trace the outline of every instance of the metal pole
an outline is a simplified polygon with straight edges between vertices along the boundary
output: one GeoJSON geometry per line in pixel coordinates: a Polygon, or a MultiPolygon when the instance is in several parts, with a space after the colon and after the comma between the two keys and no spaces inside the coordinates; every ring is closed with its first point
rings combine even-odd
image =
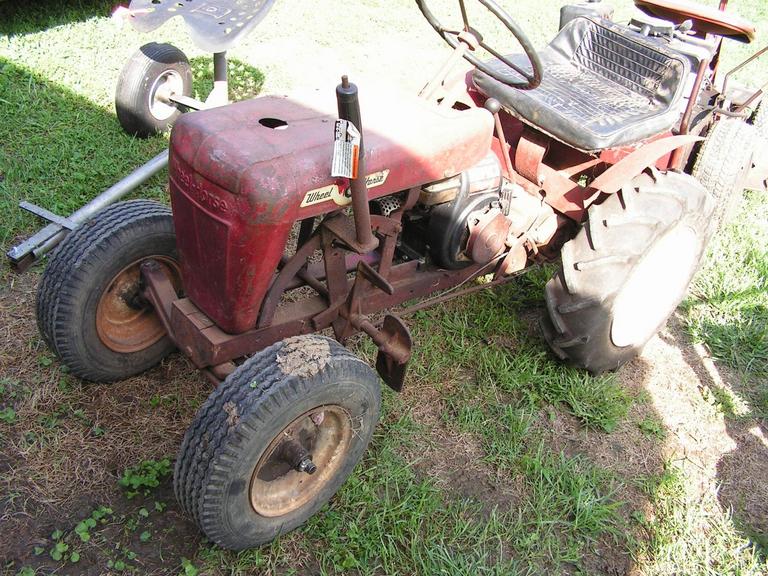
{"type": "Polygon", "coordinates": [[[341,84],[337,86],[336,91],[339,117],[352,123],[360,133],[360,139],[357,178],[350,179],[350,185],[352,196],[352,204],[357,241],[360,249],[365,252],[375,249],[378,245],[378,240],[373,235],[371,227],[370,212],[368,201],[368,191],[366,183],[366,169],[363,131],[361,120],[357,86],[348,81],[348,77],[343,75],[341,84]]]}
{"type": "MultiPolygon", "coordinates": [[[[128,194],[167,166],[169,154],[167,148],[148,162],[135,170],[75,212],[67,220],[75,224],[81,224],[91,218],[94,214],[128,194]]],[[[59,224],[52,223],[45,227],[30,238],[20,244],[13,247],[7,253],[8,258],[15,264],[19,264],[31,254],[38,259],[55,247],[65,236],[69,231],[59,224]]],[[[32,263],[27,261],[26,266],[32,263]]],[[[25,267],[22,263],[21,268],[25,267]]]]}
{"type": "Polygon", "coordinates": [[[210,107],[216,107],[225,105],[229,103],[228,90],[228,68],[226,52],[213,53],[214,77],[214,86],[205,103],[210,107]]]}

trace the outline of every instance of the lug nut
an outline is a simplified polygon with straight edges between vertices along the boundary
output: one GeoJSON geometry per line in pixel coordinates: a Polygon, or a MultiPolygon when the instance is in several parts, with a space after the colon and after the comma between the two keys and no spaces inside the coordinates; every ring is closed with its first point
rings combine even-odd
{"type": "Polygon", "coordinates": [[[317,468],[313,461],[308,457],[304,458],[298,465],[297,470],[311,475],[316,472],[317,468]]]}

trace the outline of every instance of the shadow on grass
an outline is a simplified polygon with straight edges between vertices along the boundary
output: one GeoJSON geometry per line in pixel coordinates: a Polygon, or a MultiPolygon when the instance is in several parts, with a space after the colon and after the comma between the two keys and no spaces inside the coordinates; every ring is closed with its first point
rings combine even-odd
{"type": "MultiPolygon", "coordinates": [[[[740,366],[735,362],[729,362],[735,369],[729,370],[708,358],[703,348],[692,347],[683,335],[667,342],[681,350],[683,359],[697,376],[702,395],[714,404],[722,414],[727,434],[736,447],[722,456],[717,464],[718,499],[723,509],[732,513],[733,525],[744,537],[752,542],[764,562],[768,556],[768,489],[764,480],[768,475],[768,425],[766,405],[768,394],[763,372],[749,370],[750,366],[740,366]]],[[[743,322],[731,322],[710,327],[715,331],[710,336],[723,346],[713,356],[729,358],[728,349],[737,346],[757,346],[761,341],[765,344],[765,332],[746,330],[743,322]]],[[[758,305],[758,310],[751,310],[745,321],[750,327],[756,322],[762,321],[765,330],[766,308],[758,305]]]]}
{"type": "MultiPolygon", "coordinates": [[[[32,230],[35,222],[32,216],[18,209],[19,200],[28,200],[62,216],[69,214],[161,151],[167,145],[164,137],[136,141],[123,133],[114,115],[66,89],[50,82],[38,75],[7,60],[0,58],[0,156],[0,212],[3,216],[0,226],[0,246],[4,252],[11,242],[32,230]]],[[[136,192],[156,198],[163,198],[165,185],[162,177],[155,177],[136,192]]]]}
{"type": "MultiPolygon", "coordinates": [[[[161,151],[167,144],[167,137],[159,136],[146,140],[131,138],[122,131],[114,114],[10,61],[0,58],[0,193],[0,248],[4,253],[12,242],[33,230],[36,223],[33,217],[17,208],[21,200],[31,201],[59,215],[68,215],[161,151]]],[[[231,97],[239,99],[256,96],[263,85],[264,77],[261,71],[234,59],[230,64],[231,97]]],[[[212,70],[208,70],[208,59],[192,59],[192,65],[196,75],[195,90],[203,97],[212,88],[212,70]]],[[[165,200],[165,174],[161,173],[139,188],[133,194],[165,200]]]]}
{"type": "MultiPolygon", "coordinates": [[[[117,0],[33,0],[29,1],[9,0],[0,0],[0,34],[12,35],[33,33],[67,23],[84,21],[93,16],[109,16],[116,6],[121,3],[117,0]]],[[[127,5],[129,1],[123,0],[123,4],[127,5]]]]}
{"type": "MultiPolygon", "coordinates": [[[[201,537],[197,528],[184,517],[176,505],[168,478],[150,496],[127,500],[116,483],[127,463],[173,455],[198,402],[210,390],[183,358],[175,354],[148,374],[107,387],[78,382],[56,366],[37,334],[33,315],[36,274],[14,279],[4,272],[0,281],[0,417],[0,572],[26,567],[72,574],[98,574],[110,571],[110,561],[118,572],[120,563],[140,566],[142,573],[177,573],[183,557],[195,555],[201,537]],[[91,544],[72,529],[102,505],[111,506],[108,522],[91,529],[91,544]],[[60,499],[42,486],[55,477],[61,482],[60,491],[77,493],[73,499],[60,499]],[[58,562],[53,554],[58,543],[68,546],[58,562]],[[58,530],[64,531],[58,542],[50,536],[58,530]]],[[[16,207],[20,200],[28,200],[60,214],[69,214],[167,146],[166,137],[138,140],[125,135],[111,112],[17,64],[0,57],[0,214],[0,247],[4,253],[11,243],[42,224],[16,207]]],[[[235,63],[232,69],[233,85],[256,94],[264,77],[258,70],[235,63]]],[[[165,174],[158,175],[133,194],[162,200],[166,194],[165,174]]]]}

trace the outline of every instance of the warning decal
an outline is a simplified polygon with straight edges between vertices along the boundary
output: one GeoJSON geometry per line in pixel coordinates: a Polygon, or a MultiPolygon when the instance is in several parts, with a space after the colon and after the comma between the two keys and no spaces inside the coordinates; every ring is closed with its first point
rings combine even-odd
{"type": "Polygon", "coordinates": [[[333,177],[357,178],[358,168],[359,149],[361,140],[361,136],[358,130],[351,122],[341,119],[335,120],[334,135],[334,143],[331,173],[333,177]]]}

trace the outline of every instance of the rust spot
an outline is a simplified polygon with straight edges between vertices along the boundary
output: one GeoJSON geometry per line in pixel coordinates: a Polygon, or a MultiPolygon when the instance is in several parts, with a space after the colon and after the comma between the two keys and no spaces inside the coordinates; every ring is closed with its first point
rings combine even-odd
{"type": "Polygon", "coordinates": [[[329,342],[323,338],[299,336],[286,339],[283,347],[277,356],[277,362],[283,374],[301,377],[310,377],[321,371],[328,363],[331,356],[329,342]]]}

